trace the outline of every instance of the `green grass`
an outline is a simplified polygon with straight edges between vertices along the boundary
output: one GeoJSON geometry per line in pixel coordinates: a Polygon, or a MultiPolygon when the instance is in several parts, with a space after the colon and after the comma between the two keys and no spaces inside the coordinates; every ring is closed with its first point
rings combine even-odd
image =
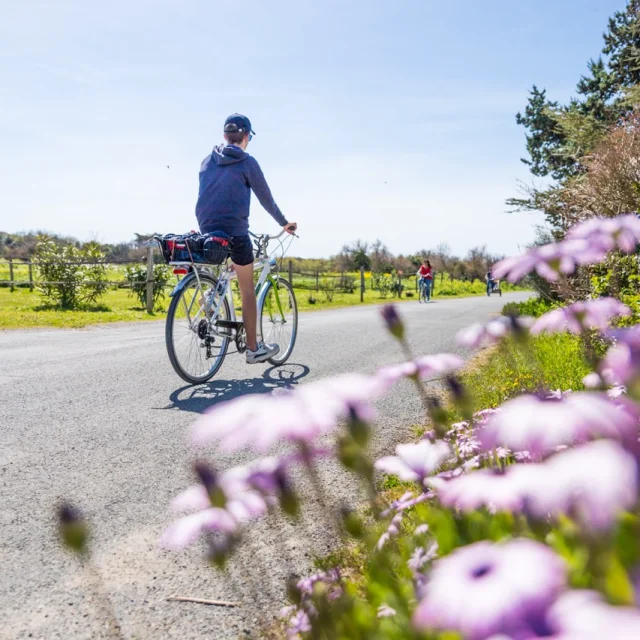
{"type": "Polygon", "coordinates": [[[153,320],[164,317],[164,312],[159,312],[149,316],[144,309],[140,308],[137,300],[129,296],[126,289],[109,290],[98,304],[78,310],[64,310],[46,305],[42,297],[36,292],[32,293],[27,289],[17,289],[13,292],[6,288],[0,288],[0,329],[45,327],[78,328],[93,324],[123,321],[153,320]]]}
{"type": "Polygon", "coordinates": [[[474,398],[476,409],[493,408],[505,401],[521,393],[534,391],[541,388],[553,390],[583,390],[582,379],[591,371],[585,360],[583,344],[578,337],[566,334],[549,335],[541,336],[533,339],[528,353],[515,349],[512,342],[507,341],[499,347],[490,349],[479,357],[474,366],[469,367],[462,377],[463,381],[474,398]]]}

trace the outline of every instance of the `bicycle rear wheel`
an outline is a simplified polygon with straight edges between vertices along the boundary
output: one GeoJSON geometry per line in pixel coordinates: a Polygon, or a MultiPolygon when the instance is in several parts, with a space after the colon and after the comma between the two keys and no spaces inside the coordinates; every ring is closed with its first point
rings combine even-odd
{"type": "MultiPolygon", "coordinates": [[[[227,351],[229,342],[228,329],[219,332],[207,316],[205,302],[213,299],[217,283],[211,276],[199,274],[201,289],[194,274],[187,276],[188,280],[181,291],[173,297],[168,311],[165,334],[167,350],[171,364],[178,375],[186,381],[195,384],[206,382],[216,374],[222,364],[227,351]]],[[[226,296],[222,301],[218,320],[230,320],[230,311],[226,296]]]]}
{"type": "Polygon", "coordinates": [[[268,282],[266,292],[262,306],[260,310],[259,324],[263,341],[272,344],[277,344],[280,348],[278,354],[267,361],[274,365],[280,365],[285,363],[292,353],[297,338],[298,318],[297,304],[292,286],[288,281],[282,278],[278,278],[268,282]]]}

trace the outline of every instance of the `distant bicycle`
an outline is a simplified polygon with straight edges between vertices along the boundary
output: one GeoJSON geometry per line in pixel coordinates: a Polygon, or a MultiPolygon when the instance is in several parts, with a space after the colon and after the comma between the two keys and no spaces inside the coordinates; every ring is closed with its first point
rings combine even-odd
{"type": "Polygon", "coordinates": [[[432,292],[433,281],[425,278],[420,278],[418,283],[419,291],[419,302],[422,303],[422,302],[426,303],[430,300],[432,292]]]}
{"type": "MultiPolygon", "coordinates": [[[[165,333],[166,345],[170,361],[177,374],[186,381],[195,384],[206,382],[218,372],[228,351],[229,343],[233,340],[239,353],[246,351],[246,337],[243,323],[237,320],[231,282],[237,277],[229,260],[229,240],[215,235],[188,234],[184,236],[155,236],[162,249],[164,258],[173,268],[180,281],[170,295],[172,299],[168,311],[165,333]]],[[[284,230],[276,236],[251,234],[256,250],[255,272],[259,272],[256,283],[258,318],[258,339],[280,346],[278,354],[267,361],[274,365],[282,365],[288,360],[296,343],[298,324],[298,312],[296,298],[291,284],[279,275],[279,266],[291,243],[279,239],[285,234],[284,230]],[[268,244],[273,241],[279,241],[276,249],[280,254],[280,260],[268,253],[268,244]]]]}
{"type": "Polygon", "coordinates": [[[501,298],[502,294],[501,285],[499,280],[492,279],[487,281],[487,296],[490,296],[497,293],[501,298]]]}

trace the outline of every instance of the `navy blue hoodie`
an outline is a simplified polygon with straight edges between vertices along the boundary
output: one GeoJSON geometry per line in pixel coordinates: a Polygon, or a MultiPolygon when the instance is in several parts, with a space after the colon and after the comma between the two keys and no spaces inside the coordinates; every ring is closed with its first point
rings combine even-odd
{"type": "Polygon", "coordinates": [[[251,189],[255,193],[260,203],[281,227],[288,223],[274,200],[258,162],[236,145],[220,145],[202,162],[199,175],[199,195],[196,207],[196,216],[201,232],[223,231],[231,236],[241,236],[248,234],[251,189]]]}

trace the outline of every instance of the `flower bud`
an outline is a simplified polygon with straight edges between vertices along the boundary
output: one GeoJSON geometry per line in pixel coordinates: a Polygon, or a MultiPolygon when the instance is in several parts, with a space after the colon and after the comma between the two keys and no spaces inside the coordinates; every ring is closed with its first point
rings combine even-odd
{"type": "Polygon", "coordinates": [[[348,426],[349,432],[354,441],[361,447],[365,447],[369,441],[370,431],[369,425],[363,420],[359,416],[356,409],[353,407],[349,407],[349,419],[348,426]]]}
{"type": "Polygon", "coordinates": [[[393,336],[399,340],[402,341],[404,337],[404,326],[396,310],[395,306],[391,304],[386,304],[382,309],[381,313],[388,329],[393,336]]]}
{"type": "Polygon", "coordinates": [[[299,607],[302,601],[302,593],[298,585],[298,580],[295,576],[291,576],[287,582],[287,594],[290,601],[295,605],[299,607]]]}
{"type": "Polygon", "coordinates": [[[207,558],[210,563],[219,569],[224,569],[229,558],[237,542],[237,538],[230,535],[223,535],[225,536],[213,538],[214,537],[208,538],[208,549],[207,558]]]}
{"type": "Polygon", "coordinates": [[[364,535],[364,526],[360,517],[352,510],[347,507],[342,507],[341,512],[342,522],[345,530],[348,534],[357,539],[361,539],[364,535]]]}
{"type": "Polygon", "coordinates": [[[473,403],[469,394],[458,378],[452,375],[447,377],[447,384],[450,391],[455,406],[461,413],[465,420],[471,421],[473,417],[473,403]]]}
{"type": "Polygon", "coordinates": [[[355,442],[351,436],[342,436],[338,442],[338,456],[342,464],[347,468],[354,471],[357,470],[358,465],[358,461],[361,455],[359,446],[355,442]]]}
{"type": "Polygon", "coordinates": [[[283,468],[279,467],[274,472],[274,478],[276,482],[278,490],[278,498],[280,506],[285,513],[295,519],[299,514],[300,506],[299,500],[283,468]]]}
{"type": "Polygon", "coordinates": [[[64,545],[75,552],[82,553],[86,552],[88,537],[88,527],[80,512],[71,505],[67,503],[63,503],[58,510],[59,528],[61,539],[64,545]]]}
{"type": "Polygon", "coordinates": [[[529,327],[523,321],[520,316],[513,314],[512,316],[511,314],[506,317],[510,320],[511,332],[516,342],[520,344],[524,344],[528,341],[529,337],[529,327]]]}
{"type": "Polygon", "coordinates": [[[218,483],[215,471],[205,462],[198,461],[194,463],[194,470],[199,480],[205,488],[209,497],[211,504],[215,507],[224,508],[226,504],[226,497],[218,483]]]}
{"type": "Polygon", "coordinates": [[[438,398],[434,397],[430,397],[428,401],[428,408],[429,414],[435,426],[436,433],[441,434],[448,424],[448,416],[446,411],[442,406],[438,398]]]}

